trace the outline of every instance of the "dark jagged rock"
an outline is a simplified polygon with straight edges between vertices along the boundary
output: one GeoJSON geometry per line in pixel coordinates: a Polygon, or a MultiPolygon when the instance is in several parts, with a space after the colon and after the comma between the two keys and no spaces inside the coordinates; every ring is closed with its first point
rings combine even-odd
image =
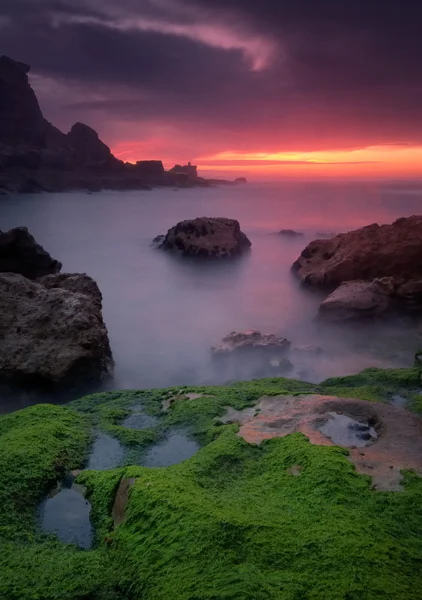
{"type": "Polygon", "coordinates": [[[186,255],[202,257],[224,258],[241,255],[250,249],[251,243],[245,234],[240,230],[240,226],[237,220],[225,218],[217,218],[201,217],[195,219],[182,221],[168,231],[161,243],[158,235],[154,242],[162,249],[186,255]]]}
{"type": "Polygon", "coordinates": [[[50,274],[58,273],[61,269],[62,265],[59,261],[53,259],[35,240],[26,227],[19,227],[4,233],[0,232],[0,272],[8,272],[17,273],[31,279],[35,279],[50,274]]]}
{"type": "Polygon", "coordinates": [[[79,123],[75,123],[67,135],[68,143],[73,152],[73,159],[75,167],[83,167],[84,169],[101,170],[109,170],[117,169],[123,164],[112,155],[109,147],[99,139],[97,132],[85,124],[79,123]]]}
{"type": "Polygon", "coordinates": [[[29,65],[14,60],[6,56],[0,56],[0,133],[2,142],[15,145],[28,143],[36,145],[42,145],[48,124],[43,117],[36,96],[29,83],[27,74],[30,69],[29,65]]]}
{"type": "Polygon", "coordinates": [[[35,383],[49,382],[54,384],[79,385],[96,382],[111,374],[113,369],[113,362],[106,328],[102,319],[101,308],[98,302],[99,289],[94,290],[94,281],[87,286],[86,275],[52,276],[47,280],[50,288],[43,284],[43,280],[33,281],[15,273],[2,273],[0,277],[0,329],[2,333],[0,340],[0,377],[21,383],[27,381],[35,383]],[[56,277],[56,285],[52,285],[51,277],[56,277]]]}
{"type": "Polygon", "coordinates": [[[163,177],[165,173],[164,167],[162,161],[158,160],[142,160],[137,162],[134,169],[138,174],[153,178],[158,177],[163,177]]]}

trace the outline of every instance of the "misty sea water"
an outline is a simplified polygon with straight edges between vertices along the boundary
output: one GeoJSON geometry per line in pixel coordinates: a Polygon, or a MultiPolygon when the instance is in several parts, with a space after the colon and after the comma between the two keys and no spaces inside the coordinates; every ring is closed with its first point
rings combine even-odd
{"type": "MultiPolygon", "coordinates": [[[[344,330],[321,328],[314,321],[322,295],[318,292],[303,289],[289,269],[310,240],[374,223],[389,223],[399,217],[420,213],[422,205],[422,188],[410,184],[286,182],[282,183],[251,183],[237,186],[178,190],[159,188],[151,191],[44,194],[2,197],[0,204],[0,230],[26,225],[38,242],[63,264],[62,272],[86,272],[96,280],[103,294],[103,311],[116,364],[113,388],[147,388],[173,385],[224,383],[233,378],[231,373],[215,368],[210,355],[210,347],[231,331],[254,328],[283,335],[295,346],[318,345],[324,349],[324,354],[305,364],[298,362],[290,376],[320,381],[326,377],[353,373],[368,366],[408,366],[416,348],[422,344],[422,335],[418,329],[401,323],[389,323],[368,332],[368,325],[344,330]],[[151,240],[181,220],[201,216],[223,216],[237,219],[252,242],[251,254],[235,261],[208,262],[175,257],[151,247],[151,240]],[[304,235],[289,239],[276,233],[282,229],[294,229],[304,235]]],[[[32,401],[22,397],[21,406],[32,401]]],[[[7,410],[7,400],[3,399],[3,410],[7,410]]]]}

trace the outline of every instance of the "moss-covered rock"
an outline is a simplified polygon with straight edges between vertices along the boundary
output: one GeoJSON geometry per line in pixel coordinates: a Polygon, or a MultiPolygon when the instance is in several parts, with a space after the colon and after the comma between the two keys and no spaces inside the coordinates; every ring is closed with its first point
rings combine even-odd
{"type": "Polygon", "coordinates": [[[219,599],[268,600],[358,600],[386,599],[417,600],[422,583],[422,478],[407,472],[403,492],[380,492],[372,490],[370,477],[356,473],[345,448],[312,445],[303,434],[296,433],[254,445],[237,436],[238,424],[225,424],[220,420],[229,406],[238,411],[255,405],[259,397],[319,393],[388,402],[394,392],[404,394],[415,411],[420,410],[420,368],[387,370],[369,369],[355,376],[332,379],[317,385],[286,379],[269,379],[219,387],[182,387],[159,390],[112,392],[87,396],[66,407],[39,405],[0,418],[0,598],[7,600],[112,600],[118,598],[152,600],[215,600],[219,599]],[[126,450],[126,467],[107,471],[83,471],[77,480],[87,486],[96,533],[95,548],[83,551],[37,531],[37,507],[48,490],[66,471],[85,465],[93,427],[117,437],[126,450]],[[160,469],[135,466],[151,444],[178,426],[188,431],[202,446],[195,456],[180,464],[160,469]],[[124,477],[136,480],[128,490],[124,521],[116,527],[113,521],[113,506],[119,485],[124,477]],[[156,417],[155,426],[145,430],[130,430],[122,424],[135,406],[156,417]]]}

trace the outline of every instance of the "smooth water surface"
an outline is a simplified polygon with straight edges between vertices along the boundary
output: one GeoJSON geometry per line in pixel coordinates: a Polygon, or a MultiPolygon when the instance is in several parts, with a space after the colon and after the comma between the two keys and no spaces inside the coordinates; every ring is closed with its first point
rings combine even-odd
{"type": "Polygon", "coordinates": [[[193,440],[189,439],[185,433],[181,431],[173,431],[168,435],[166,439],[151,447],[142,459],[142,465],[148,467],[165,467],[179,463],[193,456],[200,448],[199,444],[193,440]]]}
{"type": "Polygon", "coordinates": [[[88,462],[87,469],[98,470],[106,470],[115,468],[121,465],[124,457],[124,449],[118,440],[107,434],[100,432],[95,438],[92,446],[88,462]]]}
{"type": "Polygon", "coordinates": [[[77,545],[82,548],[86,549],[91,547],[93,535],[93,531],[90,519],[91,506],[84,496],[84,487],[70,482],[64,481],[51,493],[41,505],[39,511],[39,524],[42,531],[56,535],[60,541],[77,545]]]}
{"type": "MultiPolygon", "coordinates": [[[[104,298],[104,314],[116,363],[114,388],[148,388],[184,384],[222,383],[236,378],[236,374],[217,369],[210,358],[210,347],[231,331],[254,328],[287,336],[293,346],[315,344],[324,348],[325,354],[315,359],[294,362],[295,370],[288,375],[319,381],[326,377],[353,373],[367,366],[400,366],[410,364],[414,350],[422,344],[421,333],[412,329],[405,333],[403,323],[372,329],[367,326],[342,331],[317,328],[314,322],[321,294],[301,289],[289,268],[307,243],[319,234],[347,231],[373,222],[388,223],[399,217],[422,212],[422,190],[403,185],[298,183],[280,184],[248,184],[243,186],[186,190],[156,189],[152,191],[46,194],[6,197],[0,200],[0,230],[25,224],[35,237],[54,257],[63,262],[63,272],[86,272],[98,282],[104,298]],[[151,240],[180,220],[205,215],[237,218],[252,242],[252,252],[241,260],[216,263],[181,259],[151,248],[151,240]],[[281,229],[294,229],[304,233],[304,237],[289,237],[275,234],[281,229]]],[[[33,402],[30,393],[19,406],[33,402]]],[[[3,410],[8,398],[2,398],[3,410]]]]}

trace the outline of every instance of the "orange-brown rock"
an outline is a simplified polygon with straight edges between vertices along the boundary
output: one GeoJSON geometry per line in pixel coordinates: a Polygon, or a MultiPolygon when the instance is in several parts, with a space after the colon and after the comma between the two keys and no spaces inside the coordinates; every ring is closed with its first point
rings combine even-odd
{"type": "Polygon", "coordinates": [[[408,218],[401,218],[389,225],[380,225],[374,224],[327,239],[314,240],[306,247],[292,268],[303,283],[333,289],[345,281],[360,280],[371,280],[384,277],[394,277],[398,284],[416,280],[422,280],[422,216],[413,216],[408,218]]]}
{"type": "Polygon", "coordinates": [[[422,418],[404,409],[381,403],[376,403],[350,398],[343,398],[319,395],[305,395],[297,396],[281,395],[279,396],[265,396],[259,399],[256,405],[238,412],[229,407],[226,414],[220,420],[225,423],[240,422],[239,435],[248,442],[258,444],[264,440],[276,437],[282,437],[295,432],[301,432],[308,437],[311,443],[319,445],[337,445],[347,447],[349,452],[349,458],[358,472],[371,475],[374,489],[397,491],[401,489],[402,470],[411,469],[422,475],[422,418]],[[324,426],[337,416],[356,423],[356,445],[350,437],[350,425],[337,424],[336,441],[329,436],[324,426]],[[371,429],[375,432],[373,437],[361,429],[371,429]]]}

